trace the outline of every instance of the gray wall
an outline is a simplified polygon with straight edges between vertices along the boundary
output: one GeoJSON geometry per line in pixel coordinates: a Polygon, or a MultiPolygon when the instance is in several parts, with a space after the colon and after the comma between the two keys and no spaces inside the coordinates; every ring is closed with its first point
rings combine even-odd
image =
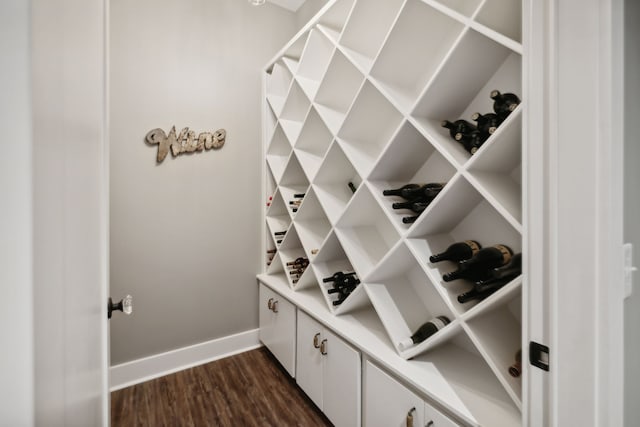
{"type": "Polygon", "coordinates": [[[110,5],[110,266],[110,293],[115,300],[129,293],[134,297],[134,313],[130,318],[117,313],[111,321],[111,365],[253,329],[258,327],[256,272],[260,271],[261,201],[261,68],[297,31],[295,14],[269,4],[256,8],[241,0],[111,0],[110,5]],[[166,158],[162,164],[156,165],[156,147],[144,144],[145,133],[157,127],[168,131],[174,124],[178,130],[186,126],[198,133],[223,128],[227,130],[227,142],[221,150],[166,158]]]}
{"type": "MultiPolygon", "coordinates": [[[[625,72],[624,92],[625,100],[625,211],[624,240],[633,243],[634,249],[634,266],[640,266],[640,137],[640,64],[640,31],[637,24],[640,20],[640,2],[633,0],[625,0],[625,72]]],[[[625,425],[629,427],[637,425],[640,418],[640,364],[638,360],[640,349],[640,272],[635,272],[634,277],[634,293],[625,303],[625,425]]]]}

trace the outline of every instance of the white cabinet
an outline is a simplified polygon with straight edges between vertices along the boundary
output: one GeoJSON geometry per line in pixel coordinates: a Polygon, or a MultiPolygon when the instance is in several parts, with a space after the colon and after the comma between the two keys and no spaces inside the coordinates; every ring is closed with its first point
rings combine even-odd
{"type": "Polygon", "coordinates": [[[454,427],[458,425],[406,387],[369,361],[365,365],[364,377],[363,408],[364,414],[363,427],[454,427]]]}
{"type": "Polygon", "coordinates": [[[297,345],[297,383],[336,427],[360,426],[361,385],[361,370],[360,353],[319,323],[303,312],[298,310],[297,345]]]}
{"type": "Polygon", "coordinates": [[[262,284],[261,283],[259,293],[259,336],[260,340],[273,354],[292,377],[295,376],[295,352],[296,348],[295,344],[296,332],[296,307],[273,291],[262,284]]]}

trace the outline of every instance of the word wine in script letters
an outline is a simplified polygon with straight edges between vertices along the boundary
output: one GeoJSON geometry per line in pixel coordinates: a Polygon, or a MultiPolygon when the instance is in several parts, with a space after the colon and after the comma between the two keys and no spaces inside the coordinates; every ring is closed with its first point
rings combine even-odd
{"type": "Polygon", "coordinates": [[[220,148],[224,145],[226,138],[226,131],[223,129],[219,129],[214,132],[202,132],[196,138],[196,133],[187,127],[183,128],[179,134],[176,134],[175,126],[173,126],[168,135],[160,128],[154,129],[147,133],[145,140],[148,144],[154,145],[158,145],[157,158],[157,163],[161,163],[165,158],[170,150],[174,157],[184,153],[193,153],[193,152],[220,148]]]}

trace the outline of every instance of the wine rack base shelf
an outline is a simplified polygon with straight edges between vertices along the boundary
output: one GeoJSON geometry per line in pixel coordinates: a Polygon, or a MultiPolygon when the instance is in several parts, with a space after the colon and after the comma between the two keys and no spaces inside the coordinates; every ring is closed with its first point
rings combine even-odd
{"type": "Polygon", "coordinates": [[[264,68],[264,78],[265,236],[265,266],[259,280],[317,319],[446,412],[470,425],[521,425],[522,381],[514,365],[522,345],[523,280],[517,265],[509,260],[522,252],[522,67],[521,2],[517,0],[387,0],[331,0],[307,26],[264,68]],[[429,257],[442,252],[455,243],[473,240],[481,247],[468,257],[433,263],[429,257]],[[385,190],[406,188],[412,189],[385,196],[385,190]],[[503,258],[496,249],[506,247],[503,258]]]}

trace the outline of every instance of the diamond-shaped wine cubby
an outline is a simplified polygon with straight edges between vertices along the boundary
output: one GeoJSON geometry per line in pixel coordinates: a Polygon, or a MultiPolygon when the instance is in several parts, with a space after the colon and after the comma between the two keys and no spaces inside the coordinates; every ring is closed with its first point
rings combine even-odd
{"type": "Polygon", "coordinates": [[[295,146],[295,152],[308,179],[312,180],[320,167],[325,154],[333,139],[332,134],[318,114],[315,108],[312,108],[309,113],[302,128],[300,135],[295,146]]]}
{"type": "Polygon", "coordinates": [[[315,190],[311,187],[307,192],[304,198],[304,202],[295,217],[295,222],[299,237],[303,246],[306,250],[308,259],[312,260],[319,250],[331,229],[331,224],[328,219],[319,203],[315,190]]]}
{"type": "Polygon", "coordinates": [[[512,19],[513,16],[522,16],[522,2],[511,0],[486,0],[481,9],[475,17],[475,21],[505,36],[518,43],[522,43],[522,19],[512,19]]]}
{"type": "MultiPolygon", "coordinates": [[[[474,14],[477,10],[479,6],[484,1],[480,0],[438,0],[437,3],[441,4],[456,12],[468,17],[474,14]]],[[[429,1],[429,3],[434,3],[433,1],[429,1]]]]}
{"type": "Polygon", "coordinates": [[[356,188],[360,186],[362,181],[356,170],[345,155],[342,149],[338,144],[334,143],[330,148],[319,171],[313,181],[313,186],[319,201],[331,223],[334,224],[343,212],[348,203],[352,198],[354,193],[350,183],[356,188]]]}
{"type": "Polygon", "coordinates": [[[310,287],[315,285],[315,279],[312,272],[308,267],[308,259],[302,246],[296,228],[291,226],[278,250],[284,271],[288,281],[292,289],[301,289],[310,287]]]}
{"type": "Polygon", "coordinates": [[[338,134],[338,139],[346,154],[359,172],[361,176],[366,177],[384,148],[389,142],[403,120],[402,116],[388,100],[369,82],[365,82],[344,122],[338,134]]]}
{"type": "Polygon", "coordinates": [[[512,400],[485,360],[467,334],[460,330],[455,336],[424,354],[414,357],[410,362],[418,368],[422,368],[428,372],[436,371],[440,375],[432,375],[422,378],[412,378],[417,381],[427,381],[431,389],[449,390],[450,392],[443,396],[447,401],[447,406],[453,408],[467,419],[476,421],[471,425],[486,426],[516,426],[521,425],[521,414],[519,408],[512,400]]]}
{"type": "Polygon", "coordinates": [[[277,125],[277,117],[275,112],[270,104],[268,104],[266,110],[264,118],[265,124],[265,130],[266,134],[270,139],[273,134],[277,125]]]}
{"type": "Polygon", "coordinates": [[[399,131],[388,146],[369,176],[369,184],[375,196],[387,212],[395,225],[402,231],[410,227],[413,223],[403,223],[402,218],[414,216],[418,214],[406,209],[392,209],[393,202],[402,202],[406,200],[398,196],[383,196],[383,190],[402,188],[406,184],[446,183],[455,175],[456,170],[427,140],[424,136],[415,129],[411,123],[405,121],[399,131]]]}
{"type": "MultiPolygon", "coordinates": [[[[335,290],[334,282],[329,280],[337,273],[349,274],[355,271],[340,243],[335,234],[331,232],[317,255],[313,260],[311,264],[317,280],[328,307],[332,313],[339,314],[359,308],[370,303],[368,299],[361,283],[357,284],[354,290],[345,297],[335,290]]],[[[353,277],[361,280],[357,275],[353,277]]]]}
{"type": "Polygon", "coordinates": [[[318,22],[318,25],[324,33],[325,32],[336,44],[345,25],[347,19],[352,8],[354,0],[338,0],[321,17],[318,22]]]}
{"type": "Polygon", "coordinates": [[[397,351],[406,359],[428,350],[449,338],[459,327],[454,314],[430,281],[426,273],[404,243],[396,246],[392,252],[365,278],[365,289],[388,334],[397,351]],[[410,338],[422,325],[439,316],[444,316],[451,322],[432,336],[421,342],[412,343],[410,338]]]}
{"type": "Polygon", "coordinates": [[[266,92],[267,100],[274,112],[276,116],[280,115],[284,106],[284,103],[293,79],[293,76],[282,60],[275,63],[271,69],[271,73],[267,75],[266,84],[266,92]]]}
{"type": "Polygon", "coordinates": [[[471,180],[476,180],[479,188],[486,198],[495,200],[494,204],[506,218],[510,218],[513,225],[519,227],[522,222],[522,177],[521,158],[522,110],[519,106],[496,131],[491,142],[474,156],[468,164],[467,170],[471,180]]]}
{"type": "Polygon", "coordinates": [[[268,208],[272,201],[274,193],[275,193],[277,185],[274,176],[268,163],[267,164],[265,174],[265,185],[266,203],[268,208]]]}
{"type": "Polygon", "coordinates": [[[293,217],[303,202],[309,183],[296,155],[295,154],[290,157],[289,162],[283,174],[279,187],[284,203],[291,215],[293,217]]]}
{"type": "MultiPolygon", "coordinates": [[[[445,251],[450,244],[473,239],[483,247],[501,244],[508,246],[515,253],[521,252],[521,236],[503,216],[465,179],[459,176],[450,183],[451,188],[440,196],[440,200],[422,221],[409,231],[408,243],[413,252],[422,263],[434,284],[456,313],[461,314],[478,303],[476,299],[462,304],[458,301],[458,296],[471,290],[474,284],[462,279],[446,282],[442,281],[442,275],[457,269],[457,264],[449,261],[430,263],[429,256],[445,251]]],[[[491,295],[483,304],[495,296],[491,295]]]]}
{"type": "Polygon", "coordinates": [[[327,66],[335,48],[334,43],[326,36],[321,31],[312,29],[310,32],[298,66],[295,78],[309,99],[313,99],[316,93],[327,66]]]}
{"type": "Polygon", "coordinates": [[[337,134],[339,129],[342,125],[346,114],[353,102],[364,81],[364,77],[360,71],[338,50],[336,50],[314,100],[315,107],[333,134],[337,134]]]}
{"type": "Polygon", "coordinates": [[[521,288],[517,287],[501,304],[494,305],[486,310],[480,311],[478,315],[465,322],[465,327],[476,346],[518,407],[522,406],[522,382],[520,376],[520,367],[516,361],[516,353],[521,350],[522,340],[522,305],[521,288]],[[495,334],[496,330],[500,330],[500,334],[495,334]]]}
{"type": "Polygon", "coordinates": [[[450,51],[456,40],[461,34],[464,28],[464,24],[448,16],[419,0],[408,0],[381,51],[371,71],[371,76],[396,102],[405,113],[409,111],[444,57],[450,51]],[[433,37],[434,32],[439,37],[433,37]]]}
{"type": "Polygon", "coordinates": [[[364,277],[368,274],[399,240],[399,234],[368,189],[362,187],[354,196],[352,202],[336,224],[335,231],[358,274],[364,277]]]}
{"type": "MultiPolygon", "coordinates": [[[[519,54],[472,29],[467,29],[452,52],[445,61],[442,67],[429,85],[411,115],[416,121],[420,130],[426,133],[434,144],[439,144],[449,153],[458,164],[463,164],[472,156],[458,141],[454,140],[447,129],[441,126],[443,120],[453,121],[461,119],[471,122],[474,112],[484,114],[493,112],[493,100],[489,97],[492,89],[505,93],[511,92],[521,97],[521,58],[519,54]]],[[[490,136],[484,144],[488,144],[494,136],[490,136]]]]}
{"type": "Polygon", "coordinates": [[[292,151],[292,148],[289,143],[287,138],[284,133],[282,127],[278,124],[273,134],[266,153],[266,160],[269,166],[275,180],[278,181],[280,180],[287,164],[292,151]]]}
{"type": "Polygon", "coordinates": [[[298,83],[294,82],[292,85],[279,120],[279,122],[291,146],[293,146],[297,140],[299,134],[310,107],[310,101],[301,88],[298,83]]]}
{"type": "Polygon", "coordinates": [[[278,245],[277,240],[274,233],[288,230],[291,223],[291,218],[289,214],[283,198],[279,190],[273,195],[265,216],[269,233],[273,238],[271,239],[276,246],[278,245]]]}
{"type": "Polygon", "coordinates": [[[404,0],[358,0],[355,5],[349,19],[346,24],[339,42],[340,46],[355,63],[366,73],[370,70],[374,60],[402,5],[404,0]],[[371,31],[372,27],[376,31],[371,31]]]}
{"type": "Polygon", "coordinates": [[[272,255],[274,255],[269,264],[266,270],[267,274],[278,277],[285,281],[287,281],[279,251],[277,251],[272,255]]]}

